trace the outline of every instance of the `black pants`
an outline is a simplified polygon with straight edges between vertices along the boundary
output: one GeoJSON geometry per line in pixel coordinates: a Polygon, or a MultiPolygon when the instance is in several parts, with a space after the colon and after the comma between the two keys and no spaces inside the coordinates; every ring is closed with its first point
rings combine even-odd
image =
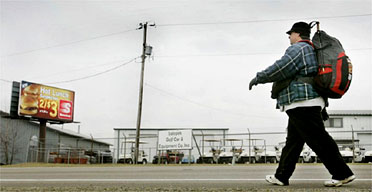
{"type": "Polygon", "coordinates": [[[333,177],[331,179],[342,180],[354,174],[353,173],[343,160],[337,145],[333,139],[325,129],[321,114],[321,107],[300,107],[286,111],[289,118],[287,133],[286,144],[282,151],[281,158],[275,176],[277,178],[281,181],[288,184],[288,181],[295,169],[295,167],[305,142],[318,156],[333,177]]]}

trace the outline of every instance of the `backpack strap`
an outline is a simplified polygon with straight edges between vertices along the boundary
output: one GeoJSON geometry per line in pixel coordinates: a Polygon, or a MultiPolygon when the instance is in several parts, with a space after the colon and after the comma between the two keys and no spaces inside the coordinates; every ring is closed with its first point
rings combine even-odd
{"type": "Polygon", "coordinates": [[[307,83],[313,85],[314,83],[314,79],[313,81],[314,76],[311,76],[307,77],[296,77],[294,80],[304,83],[307,83]]]}
{"type": "Polygon", "coordinates": [[[313,43],[309,40],[301,40],[297,42],[303,42],[307,43],[313,47],[315,50],[315,47],[313,43]]]}
{"type": "Polygon", "coordinates": [[[318,21],[313,21],[309,23],[309,25],[311,29],[316,25],[317,27],[317,32],[321,31],[320,30],[320,22],[318,21]]]}
{"type": "MultiPolygon", "coordinates": [[[[294,80],[304,83],[307,83],[313,85],[314,83],[313,78],[315,77],[313,76],[309,77],[295,77],[294,80]]],[[[298,42],[303,42],[307,43],[313,47],[315,51],[315,47],[313,43],[309,40],[301,40],[298,42]]]]}

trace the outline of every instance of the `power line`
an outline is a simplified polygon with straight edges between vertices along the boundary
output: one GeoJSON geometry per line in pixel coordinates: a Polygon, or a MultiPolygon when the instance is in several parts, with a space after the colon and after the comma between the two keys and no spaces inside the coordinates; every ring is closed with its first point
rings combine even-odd
{"type": "Polygon", "coordinates": [[[197,105],[202,107],[211,109],[213,110],[222,112],[227,113],[238,116],[245,117],[245,118],[250,117],[267,118],[267,116],[261,116],[253,115],[238,113],[222,109],[217,108],[210,106],[197,102],[191,100],[186,98],[181,97],[166,91],[153,86],[147,83],[145,83],[146,86],[151,88],[157,91],[172,97],[174,97],[180,100],[197,105]]]}
{"type": "Polygon", "coordinates": [[[283,53],[278,51],[279,52],[271,52],[253,53],[236,53],[214,54],[192,54],[186,55],[163,55],[155,56],[153,57],[160,58],[166,58],[183,57],[212,57],[229,56],[236,56],[253,55],[261,55],[274,54],[278,54],[283,53]]]}
{"type": "Polygon", "coordinates": [[[97,36],[89,38],[79,40],[65,43],[59,44],[54,45],[41,48],[28,50],[26,51],[17,52],[2,56],[3,57],[8,57],[25,54],[42,50],[48,49],[65,46],[80,43],[86,41],[88,41],[93,40],[110,36],[118,35],[121,34],[137,30],[135,29],[131,29],[129,30],[128,30],[112,33],[104,35],[97,36]]]}
{"type": "MultiPolygon", "coordinates": [[[[176,55],[163,55],[155,56],[153,57],[160,58],[169,58],[188,57],[213,57],[232,56],[244,56],[265,55],[278,54],[282,54],[283,52],[278,50],[277,52],[266,52],[248,53],[233,53],[215,54],[194,54],[176,55]]],[[[346,51],[357,51],[372,50],[372,48],[357,48],[353,49],[346,49],[346,51]]]]}
{"type": "Polygon", "coordinates": [[[179,23],[161,24],[157,24],[158,27],[163,27],[182,26],[187,26],[206,25],[215,25],[234,24],[242,24],[251,23],[270,22],[288,21],[299,20],[307,20],[326,19],[340,18],[357,17],[372,16],[372,14],[359,14],[357,15],[350,15],[330,16],[316,17],[300,18],[296,18],[280,19],[276,19],[256,20],[236,21],[215,22],[195,23],[179,23]]]}
{"type": "Polygon", "coordinates": [[[5,79],[0,79],[0,81],[7,82],[7,83],[11,83],[13,82],[5,79]]]}
{"type": "MultiPolygon", "coordinates": [[[[323,19],[344,18],[353,17],[357,17],[372,16],[372,14],[361,14],[357,15],[350,15],[330,16],[318,17],[300,18],[278,19],[257,20],[237,21],[216,22],[194,23],[185,23],[157,24],[158,27],[186,26],[207,25],[214,25],[235,24],[255,23],[264,22],[274,22],[283,21],[304,20],[323,19]]],[[[86,41],[93,40],[110,36],[126,33],[129,32],[137,30],[135,29],[129,29],[131,30],[126,30],[98,36],[93,37],[79,40],[60,44],[45,47],[41,48],[24,51],[12,53],[0,57],[7,57],[25,54],[42,50],[58,47],[74,44],[86,41]]]]}
{"type": "Polygon", "coordinates": [[[104,71],[94,74],[83,77],[78,78],[64,81],[53,82],[45,83],[48,84],[56,84],[72,82],[86,79],[98,76],[109,72],[115,70],[128,64],[136,60],[139,57],[135,57],[137,58],[134,58],[129,61],[114,67],[104,71]]]}
{"type": "MultiPolygon", "coordinates": [[[[94,74],[83,77],[70,80],[63,81],[57,82],[52,82],[46,84],[55,84],[71,82],[85,79],[93,77],[109,72],[117,69],[134,61],[140,57],[136,57],[125,63],[123,63],[119,65],[104,71],[94,74]]],[[[78,69],[64,72],[64,73],[69,72],[84,70],[86,70],[86,68],[80,68],[82,69],[78,69]]],[[[4,79],[0,79],[0,81],[2,81],[8,83],[12,83],[12,81],[4,79]]],[[[92,67],[108,65],[107,63],[99,65],[92,66],[92,67]]],[[[59,73],[57,74],[61,74],[63,73],[59,73]]],[[[112,63],[111,61],[110,63],[112,63]]]]}
{"type": "Polygon", "coordinates": [[[53,76],[58,75],[59,75],[67,73],[78,72],[76,71],[81,71],[89,69],[93,69],[93,68],[105,66],[120,63],[118,62],[122,63],[123,59],[119,60],[117,60],[108,62],[106,63],[95,65],[87,66],[75,69],[73,69],[65,71],[54,73],[44,76],[37,75],[39,76],[36,77],[40,78],[53,76]]]}
{"type": "MultiPolygon", "coordinates": [[[[185,55],[164,55],[156,56],[154,57],[163,58],[169,58],[188,57],[211,57],[230,56],[236,56],[253,55],[257,55],[276,54],[280,54],[279,51],[277,52],[271,52],[251,53],[241,53],[221,54],[213,54],[185,55]]],[[[85,79],[103,74],[111,71],[121,67],[134,61],[140,57],[136,57],[128,62],[102,72],[84,77],[65,81],[57,82],[52,82],[48,84],[55,84],[71,82],[79,80],[85,79]]],[[[355,51],[368,50],[372,50],[372,48],[357,48],[355,49],[347,49],[347,51],[355,51]]],[[[12,81],[4,79],[0,79],[0,81],[6,82],[8,83],[12,83],[12,81]]],[[[107,65],[111,63],[113,62],[108,63],[92,66],[94,67],[107,65]]],[[[68,71],[69,72],[84,70],[87,68],[82,68],[80,69],[79,69],[68,71]]],[[[151,87],[153,88],[155,88],[155,87],[151,87]]],[[[147,84],[150,87],[149,85],[147,84]]]]}

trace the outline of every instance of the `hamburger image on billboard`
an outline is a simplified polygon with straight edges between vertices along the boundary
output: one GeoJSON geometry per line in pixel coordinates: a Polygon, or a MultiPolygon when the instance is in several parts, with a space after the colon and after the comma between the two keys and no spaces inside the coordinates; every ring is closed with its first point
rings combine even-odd
{"type": "Polygon", "coordinates": [[[20,113],[22,114],[29,115],[33,115],[37,114],[38,110],[38,99],[40,86],[36,84],[32,84],[24,88],[23,93],[21,97],[20,113]]]}
{"type": "Polygon", "coordinates": [[[36,118],[68,122],[69,121],[73,121],[74,97],[74,92],[72,91],[44,85],[28,82],[23,80],[21,83],[20,97],[19,110],[19,115],[35,117],[36,118]]]}
{"type": "Polygon", "coordinates": [[[21,98],[20,113],[22,114],[29,115],[33,115],[38,113],[38,102],[37,98],[36,98],[29,96],[22,96],[21,98]]]}

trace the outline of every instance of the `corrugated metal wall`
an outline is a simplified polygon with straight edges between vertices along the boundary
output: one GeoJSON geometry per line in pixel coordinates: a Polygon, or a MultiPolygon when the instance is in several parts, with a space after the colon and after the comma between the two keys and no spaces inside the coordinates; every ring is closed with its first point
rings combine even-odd
{"type": "Polygon", "coordinates": [[[3,118],[1,116],[0,127],[0,131],[2,142],[1,140],[0,157],[0,163],[7,164],[5,161],[5,152],[6,142],[8,142],[8,150],[9,162],[11,157],[11,152],[13,141],[14,143],[14,151],[13,164],[24,162],[27,160],[28,149],[30,138],[34,135],[39,136],[38,130],[39,130],[37,125],[31,124],[24,120],[11,119],[3,118]]]}
{"type": "MultiPolygon", "coordinates": [[[[32,136],[39,138],[39,125],[35,123],[32,123],[27,120],[13,119],[5,118],[1,115],[0,124],[0,163],[3,164],[9,164],[12,152],[11,150],[14,149],[13,155],[13,159],[12,164],[15,164],[27,162],[35,162],[37,158],[37,148],[38,143],[31,140],[32,136]],[[8,163],[6,161],[5,148],[8,144],[8,163]],[[14,148],[12,147],[14,141],[14,148]]],[[[91,150],[92,142],[91,140],[89,140],[75,136],[70,135],[47,127],[46,136],[46,159],[49,152],[58,152],[58,144],[60,141],[62,148],[76,148],[88,150],[91,150]]],[[[104,151],[109,149],[109,145],[108,145],[94,141],[93,142],[93,150],[100,150],[104,151]]]]}

